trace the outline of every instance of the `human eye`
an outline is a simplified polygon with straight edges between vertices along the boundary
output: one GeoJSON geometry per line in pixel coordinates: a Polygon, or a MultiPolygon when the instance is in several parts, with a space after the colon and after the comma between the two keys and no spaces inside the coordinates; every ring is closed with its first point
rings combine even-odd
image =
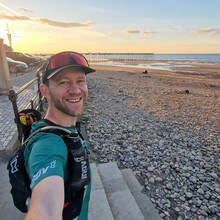
{"type": "Polygon", "coordinates": [[[65,87],[68,87],[70,84],[70,82],[66,80],[63,80],[59,82],[58,85],[65,87]]]}
{"type": "Polygon", "coordinates": [[[77,82],[81,83],[85,83],[85,80],[80,80],[77,82]]]}
{"type": "Polygon", "coordinates": [[[83,84],[87,81],[83,78],[79,78],[77,81],[78,83],[83,84]]]}

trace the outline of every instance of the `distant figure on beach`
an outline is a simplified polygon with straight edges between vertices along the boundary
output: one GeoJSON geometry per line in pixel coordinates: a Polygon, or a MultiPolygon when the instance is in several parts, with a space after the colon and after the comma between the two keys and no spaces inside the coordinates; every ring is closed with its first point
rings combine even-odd
{"type": "Polygon", "coordinates": [[[148,74],[148,71],[146,70],[143,72],[141,73],[145,74],[148,74]]]}
{"type": "MultiPolygon", "coordinates": [[[[49,132],[40,132],[32,138],[25,147],[24,157],[25,155],[25,166],[31,181],[30,186],[32,192],[30,200],[30,205],[25,220],[38,219],[88,219],[88,210],[91,186],[91,182],[90,177],[87,182],[82,183],[83,179],[86,179],[90,172],[89,163],[85,163],[83,156],[75,157],[70,161],[66,143],[59,135],[49,132]],[[75,166],[76,162],[83,165],[76,171],[75,166]],[[69,172],[73,170],[77,172],[69,172]]],[[[77,134],[79,136],[70,138],[73,150],[77,149],[74,144],[79,140],[77,143],[86,155],[87,143],[78,132],[76,126],[77,117],[83,113],[86,101],[88,97],[88,90],[86,80],[86,74],[96,71],[90,68],[88,62],[84,56],[78,53],[69,51],[56,54],[50,57],[48,63],[47,67],[42,77],[42,83],[39,88],[42,94],[46,99],[48,103],[48,108],[44,119],[34,123],[32,127],[32,131],[44,126],[52,125],[67,129],[72,133],[77,134]]]]}

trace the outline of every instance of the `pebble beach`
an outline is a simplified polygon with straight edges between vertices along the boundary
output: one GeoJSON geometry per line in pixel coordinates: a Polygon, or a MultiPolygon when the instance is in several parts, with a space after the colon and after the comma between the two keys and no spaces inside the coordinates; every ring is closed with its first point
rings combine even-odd
{"type": "Polygon", "coordinates": [[[94,64],[92,67],[96,69],[95,73],[88,74],[87,78],[89,91],[89,98],[84,116],[83,116],[87,137],[93,157],[99,163],[115,161],[120,169],[131,168],[143,187],[144,191],[155,205],[164,220],[181,220],[185,219],[212,220],[220,219],[220,69],[219,65],[197,64],[190,67],[182,67],[172,71],[147,69],[126,67],[117,67],[94,64]]]}

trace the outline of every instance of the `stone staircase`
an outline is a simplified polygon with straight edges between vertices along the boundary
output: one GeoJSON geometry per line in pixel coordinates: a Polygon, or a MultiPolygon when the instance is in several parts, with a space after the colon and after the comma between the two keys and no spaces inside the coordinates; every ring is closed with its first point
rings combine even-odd
{"type": "Polygon", "coordinates": [[[100,164],[91,163],[92,175],[92,188],[90,204],[89,211],[89,220],[162,220],[158,212],[153,204],[147,196],[142,192],[142,188],[133,173],[130,169],[119,170],[115,162],[108,163],[100,164]]]}

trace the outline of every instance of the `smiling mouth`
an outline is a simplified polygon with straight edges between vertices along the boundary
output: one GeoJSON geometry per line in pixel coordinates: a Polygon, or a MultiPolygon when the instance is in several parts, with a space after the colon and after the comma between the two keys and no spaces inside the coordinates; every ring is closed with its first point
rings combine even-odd
{"type": "Polygon", "coordinates": [[[77,98],[79,99],[68,99],[67,101],[71,103],[76,103],[80,102],[82,98],[77,98]]]}

